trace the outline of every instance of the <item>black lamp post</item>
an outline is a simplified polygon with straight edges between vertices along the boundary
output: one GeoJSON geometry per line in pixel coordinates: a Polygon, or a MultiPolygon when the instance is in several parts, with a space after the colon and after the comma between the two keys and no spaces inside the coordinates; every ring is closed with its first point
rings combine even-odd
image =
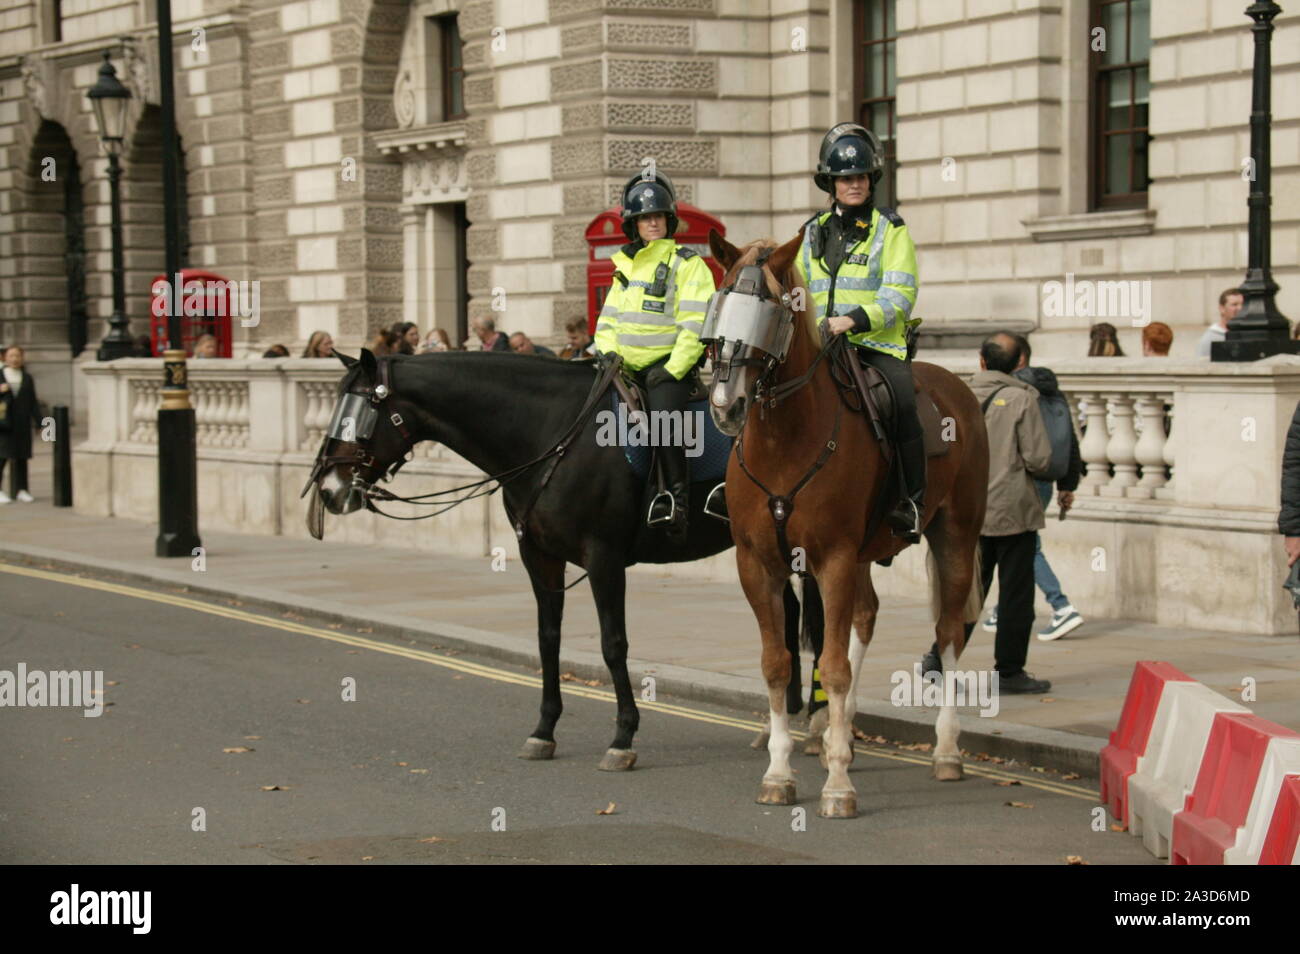
{"type": "Polygon", "coordinates": [[[98,349],[97,358],[102,361],[131,356],[134,350],[126,314],[123,240],[121,216],[119,155],[123,145],[127,113],[132,93],[118,80],[108,51],[104,51],[97,83],[87,93],[93,107],[101,140],[108,158],[111,201],[111,235],[113,310],[109,331],[98,349]]]}
{"type": "Polygon", "coordinates": [[[1254,54],[1251,127],[1251,156],[1254,174],[1248,201],[1248,271],[1240,290],[1244,296],[1242,310],[1229,322],[1224,342],[1213,342],[1211,349],[1211,361],[1252,361],[1278,354],[1297,353],[1300,343],[1289,338],[1289,323],[1276,307],[1275,298],[1278,286],[1271,276],[1271,148],[1270,144],[1271,72],[1270,50],[1274,19],[1283,9],[1271,0],[1250,4],[1245,13],[1254,20],[1254,54]]]}

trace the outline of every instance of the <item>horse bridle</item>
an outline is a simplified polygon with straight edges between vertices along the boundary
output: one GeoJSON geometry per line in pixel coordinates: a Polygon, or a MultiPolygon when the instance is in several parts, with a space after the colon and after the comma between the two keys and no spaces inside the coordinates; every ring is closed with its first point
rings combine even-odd
{"type": "Polygon", "coordinates": [[[761,250],[754,264],[743,266],[734,281],[711,296],[700,338],[709,342],[710,356],[713,362],[715,382],[728,382],[733,368],[756,367],[760,369],[755,392],[757,399],[766,391],[768,379],[778,365],[785,360],[794,331],[794,315],[791,295],[783,289],[779,300],[768,293],[764,267],[774,248],[761,250]],[[751,353],[740,356],[747,347],[751,353]]]}
{"type": "Polygon", "coordinates": [[[339,402],[324,435],[316,463],[299,498],[304,497],[324,471],[339,464],[349,464],[353,468],[350,489],[366,493],[377,479],[391,480],[406,462],[405,453],[390,465],[385,472],[367,481],[360,476],[362,467],[372,472],[376,466],[375,455],[368,451],[368,444],[380,414],[387,409],[389,420],[398,430],[408,449],[415,443],[400,412],[384,406],[393,398],[390,363],[380,360],[378,364],[379,381],[374,385],[347,392],[339,402]],[[345,448],[351,446],[350,452],[325,455],[324,450],[330,440],[339,441],[345,448]]]}

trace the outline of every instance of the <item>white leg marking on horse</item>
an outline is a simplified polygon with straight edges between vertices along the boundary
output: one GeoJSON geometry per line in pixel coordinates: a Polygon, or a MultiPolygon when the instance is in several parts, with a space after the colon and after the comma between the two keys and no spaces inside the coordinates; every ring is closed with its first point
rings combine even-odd
{"type": "MultiPolygon", "coordinates": [[[[941,705],[936,725],[937,742],[934,754],[934,761],[960,761],[960,751],[957,744],[960,728],[959,717],[955,705],[941,705]]],[[[949,646],[943,650],[941,657],[944,674],[956,671],[957,661],[955,647],[949,646]]]]}
{"type": "Polygon", "coordinates": [[[789,760],[793,745],[793,740],[789,732],[789,718],[782,705],[781,712],[770,708],[768,749],[770,758],[769,767],[764,777],[764,781],[793,781],[793,775],[789,760]]]}
{"type": "Polygon", "coordinates": [[[856,626],[852,626],[850,635],[849,658],[851,670],[851,686],[846,703],[846,714],[850,732],[852,738],[852,721],[856,713],[856,704],[859,681],[866,649],[866,645],[858,636],[856,626]]]}

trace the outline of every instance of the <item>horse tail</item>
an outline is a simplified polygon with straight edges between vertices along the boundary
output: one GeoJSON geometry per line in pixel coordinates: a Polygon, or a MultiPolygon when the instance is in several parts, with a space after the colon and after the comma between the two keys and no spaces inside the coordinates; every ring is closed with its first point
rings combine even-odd
{"type": "Polygon", "coordinates": [[[806,609],[804,578],[800,573],[795,573],[790,576],[789,582],[790,590],[794,597],[794,604],[797,608],[794,627],[787,624],[789,631],[797,633],[797,643],[802,649],[811,653],[815,652],[809,629],[809,616],[806,609]]]}
{"type": "Polygon", "coordinates": [[[981,548],[977,545],[974,552],[972,583],[964,608],[963,621],[967,623],[972,623],[978,621],[983,608],[985,597],[982,587],[982,555],[981,548]]]}
{"type": "MultiPolygon", "coordinates": [[[[977,545],[974,553],[972,583],[963,607],[963,622],[970,623],[978,621],[983,607],[985,595],[982,590],[982,558],[980,549],[977,545]]],[[[941,614],[940,586],[941,582],[937,559],[931,547],[927,551],[926,567],[930,588],[930,604],[932,619],[937,622],[941,614]]]]}

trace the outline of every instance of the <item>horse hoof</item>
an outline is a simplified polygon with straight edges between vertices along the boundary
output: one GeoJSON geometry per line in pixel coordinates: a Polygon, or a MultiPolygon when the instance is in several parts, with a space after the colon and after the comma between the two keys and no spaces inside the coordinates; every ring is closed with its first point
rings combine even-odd
{"type": "Polygon", "coordinates": [[[526,741],[522,749],[518,754],[518,758],[529,760],[549,760],[553,758],[556,746],[556,742],[552,740],[546,740],[530,737],[526,741]]]}
{"type": "Polygon", "coordinates": [[[626,771],[632,769],[636,762],[637,756],[636,750],[609,748],[598,765],[599,770],[612,772],[619,771],[626,771]]]}
{"type": "Polygon", "coordinates": [[[793,805],[796,800],[796,786],[793,780],[779,781],[770,781],[764,780],[761,785],[759,794],[756,803],[772,805],[793,805]]]}
{"type": "MultiPolygon", "coordinates": [[[[811,735],[805,740],[803,752],[806,756],[823,755],[822,741],[820,737],[811,735]]],[[[825,764],[823,757],[823,767],[825,764]]]]}
{"type": "Polygon", "coordinates": [[[770,735],[766,729],[758,733],[758,734],[750,744],[750,747],[757,750],[766,749],[769,743],[770,735]]]}
{"type": "Polygon", "coordinates": [[[821,797],[819,809],[819,816],[827,818],[853,818],[857,817],[856,795],[850,791],[846,793],[824,793],[821,797]]]}
{"type": "Polygon", "coordinates": [[[935,761],[933,765],[933,773],[935,778],[940,781],[959,781],[964,779],[964,773],[962,763],[958,760],[945,760],[943,761],[935,761]]]}

